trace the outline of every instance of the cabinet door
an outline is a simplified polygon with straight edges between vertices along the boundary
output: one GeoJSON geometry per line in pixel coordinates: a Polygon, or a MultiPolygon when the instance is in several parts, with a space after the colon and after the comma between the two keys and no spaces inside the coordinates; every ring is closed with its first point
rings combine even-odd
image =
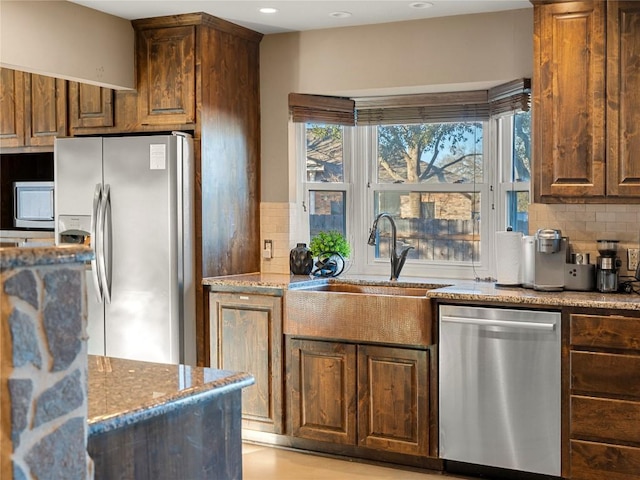
{"type": "Polygon", "coordinates": [[[640,196],[640,50],[640,1],[608,1],[607,6],[607,162],[607,194],[614,196],[640,196]]]}
{"type": "Polygon", "coordinates": [[[210,293],[210,305],[211,363],[212,367],[228,370],[248,372],[254,376],[255,384],[244,389],[242,395],[242,405],[243,425],[248,428],[282,434],[282,297],[254,295],[210,293]]]}
{"type": "Polygon", "coordinates": [[[195,26],[184,26],[141,30],[137,32],[137,55],[139,120],[142,125],[186,124],[195,122],[195,26]]]}
{"type": "Polygon", "coordinates": [[[290,361],[289,366],[289,390],[291,395],[289,415],[291,424],[289,430],[293,436],[334,443],[356,445],[356,345],[331,342],[291,339],[289,346],[290,361]]]}
{"type": "Polygon", "coordinates": [[[75,82],[69,82],[68,102],[69,108],[69,120],[71,128],[109,127],[114,125],[113,106],[114,91],[110,89],[92,85],[75,82]]]}
{"type": "Polygon", "coordinates": [[[65,136],[67,132],[66,97],[66,81],[47,76],[32,74],[25,74],[25,143],[29,146],[53,146],[55,137],[60,136],[65,136]]]}
{"type": "Polygon", "coordinates": [[[23,73],[18,71],[2,68],[0,71],[0,147],[20,147],[24,146],[24,84],[23,73]]]}
{"type": "Polygon", "coordinates": [[[359,391],[358,414],[358,444],[362,446],[412,455],[427,455],[429,450],[429,360],[427,351],[365,345],[358,345],[358,381],[359,391]]]}
{"type": "Polygon", "coordinates": [[[534,160],[536,171],[534,182],[535,201],[551,201],[559,197],[603,197],[605,193],[605,127],[604,123],[605,107],[605,11],[605,3],[598,1],[585,1],[534,5],[534,76],[533,82],[534,160]]]}

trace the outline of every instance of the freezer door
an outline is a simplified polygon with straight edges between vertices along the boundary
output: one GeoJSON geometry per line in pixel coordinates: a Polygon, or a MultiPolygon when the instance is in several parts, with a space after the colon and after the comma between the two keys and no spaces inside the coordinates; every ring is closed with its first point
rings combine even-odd
{"type": "MultiPolygon", "coordinates": [[[[102,138],[59,138],[55,139],[54,156],[54,208],[56,219],[61,215],[80,215],[91,216],[94,193],[96,184],[102,184],[102,138]]],[[[58,238],[58,226],[56,221],[56,238],[58,238]]]]}
{"type": "Polygon", "coordinates": [[[104,184],[109,186],[111,197],[111,303],[105,307],[105,339],[107,356],[166,363],[178,363],[180,333],[178,281],[177,267],[178,263],[176,212],[176,138],[172,136],[104,138],[104,184]]]}

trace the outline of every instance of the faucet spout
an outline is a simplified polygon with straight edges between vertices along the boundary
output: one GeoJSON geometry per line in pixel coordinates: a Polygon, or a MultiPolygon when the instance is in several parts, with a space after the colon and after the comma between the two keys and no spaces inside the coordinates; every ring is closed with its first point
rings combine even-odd
{"type": "Polygon", "coordinates": [[[390,214],[384,212],[377,215],[371,229],[368,241],[368,245],[375,245],[378,225],[379,220],[382,218],[387,218],[391,226],[390,253],[391,275],[390,280],[392,281],[397,280],[402,269],[405,263],[408,251],[413,248],[411,246],[403,248],[399,256],[397,252],[396,246],[397,242],[397,230],[395,222],[390,214]]]}

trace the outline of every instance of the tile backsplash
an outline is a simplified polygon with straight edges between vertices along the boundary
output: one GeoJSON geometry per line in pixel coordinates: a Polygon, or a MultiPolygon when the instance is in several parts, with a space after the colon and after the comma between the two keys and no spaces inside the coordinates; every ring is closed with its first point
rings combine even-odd
{"type": "Polygon", "coordinates": [[[532,236],[540,228],[554,228],[562,230],[562,235],[568,237],[572,252],[591,253],[591,263],[595,263],[598,255],[596,241],[602,239],[619,240],[619,255],[623,266],[621,273],[626,275],[627,257],[626,252],[627,248],[638,248],[640,240],[640,205],[598,204],[530,204],[529,209],[529,232],[532,236]]]}
{"type": "MultiPolygon", "coordinates": [[[[595,264],[598,255],[596,240],[607,239],[619,240],[620,258],[623,264],[622,275],[627,274],[626,249],[631,248],[638,248],[640,243],[640,205],[598,204],[530,204],[529,209],[529,233],[533,235],[540,228],[559,228],[569,239],[572,252],[591,253],[591,263],[595,264]]],[[[262,273],[289,273],[289,252],[303,236],[295,231],[296,204],[288,203],[262,202],[261,207],[261,246],[266,238],[273,241],[273,255],[271,259],[262,258],[261,269],[262,273]]]]}
{"type": "Polygon", "coordinates": [[[295,232],[291,232],[292,227],[296,223],[291,221],[291,215],[294,215],[295,210],[292,204],[284,203],[262,202],[260,206],[261,214],[261,239],[260,246],[264,245],[264,240],[271,240],[273,245],[272,250],[272,258],[268,259],[261,257],[261,273],[276,273],[287,274],[290,272],[289,265],[289,251],[296,245],[291,245],[290,238],[295,238],[295,232]]]}

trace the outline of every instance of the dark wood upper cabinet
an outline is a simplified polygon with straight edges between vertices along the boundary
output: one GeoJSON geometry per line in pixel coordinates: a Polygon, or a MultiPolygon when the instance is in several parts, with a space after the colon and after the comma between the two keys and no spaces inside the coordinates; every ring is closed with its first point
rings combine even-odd
{"type": "Polygon", "coordinates": [[[114,107],[113,103],[114,93],[112,89],[81,83],[74,82],[68,82],[68,99],[70,128],[72,133],[77,129],[99,127],[110,127],[114,125],[114,107]]]}
{"type": "Polygon", "coordinates": [[[0,146],[4,149],[11,149],[15,152],[22,148],[24,152],[52,150],[55,137],[67,135],[66,82],[52,77],[15,71],[7,69],[0,69],[0,146]]]}
{"type": "Polygon", "coordinates": [[[136,54],[137,62],[139,121],[141,125],[190,124],[196,122],[196,105],[195,48],[196,27],[192,25],[151,29],[138,29],[136,33],[136,54]]]}
{"type": "Polygon", "coordinates": [[[23,72],[16,71],[2,68],[0,71],[0,147],[7,148],[24,146],[25,142],[24,133],[24,85],[23,72]]]}
{"type": "Polygon", "coordinates": [[[601,2],[585,1],[547,4],[535,4],[534,9],[534,64],[533,87],[534,164],[537,171],[534,182],[534,195],[537,202],[561,197],[604,197],[605,191],[605,45],[604,41],[605,7],[601,2]]]}
{"type": "Polygon", "coordinates": [[[608,1],[607,6],[607,157],[607,194],[618,196],[640,196],[640,1],[608,1]]]}
{"type": "Polygon", "coordinates": [[[605,202],[640,202],[640,66],[640,41],[640,3],[633,1],[599,1],[551,2],[532,0],[534,7],[533,144],[534,170],[534,198],[537,203],[605,202]]]}
{"type": "Polygon", "coordinates": [[[66,81],[46,76],[34,74],[25,74],[25,144],[31,146],[53,146],[55,137],[67,135],[66,81]]]}

